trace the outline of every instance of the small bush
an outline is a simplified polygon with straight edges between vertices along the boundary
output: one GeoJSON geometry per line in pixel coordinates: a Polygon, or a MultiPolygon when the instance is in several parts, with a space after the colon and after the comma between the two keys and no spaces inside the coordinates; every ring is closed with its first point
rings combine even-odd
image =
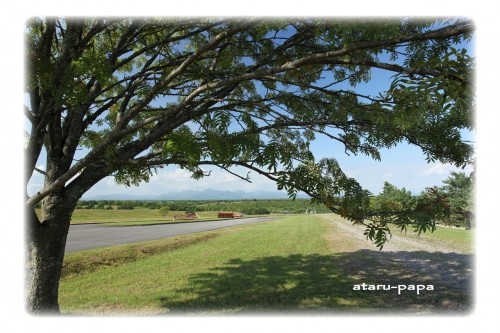
{"type": "Polygon", "coordinates": [[[130,204],[123,204],[119,206],[116,208],[119,210],[133,210],[134,208],[134,206],[130,204]]]}

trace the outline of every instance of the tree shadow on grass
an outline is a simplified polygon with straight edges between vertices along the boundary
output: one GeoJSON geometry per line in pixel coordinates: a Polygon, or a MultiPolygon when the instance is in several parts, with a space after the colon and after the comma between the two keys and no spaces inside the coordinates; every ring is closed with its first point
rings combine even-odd
{"type": "Polygon", "coordinates": [[[268,313],[361,313],[412,313],[465,314],[472,309],[472,255],[432,252],[383,252],[367,250],[360,250],[355,252],[321,255],[317,254],[264,257],[252,260],[232,259],[221,266],[190,277],[190,287],[182,291],[185,295],[189,295],[188,300],[178,301],[164,297],[160,299],[161,304],[172,313],[215,313],[219,312],[268,313]],[[386,290],[354,290],[354,285],[364,283],[370,285],[432,285],[434,290],[424,290],[419,292],[403,289],[398,296],[398,289],[386,290]]]}

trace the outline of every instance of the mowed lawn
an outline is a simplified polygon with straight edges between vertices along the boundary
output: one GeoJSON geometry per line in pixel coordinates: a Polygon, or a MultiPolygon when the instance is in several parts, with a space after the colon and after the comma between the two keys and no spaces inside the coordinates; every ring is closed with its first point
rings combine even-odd
{"type": "MultiPolygon", "coordinates": [[[[297,215],[269,222],[195,234],[156,241],[79,252],[67,255],[60,288],[60,307],[64,313],[104,314],[213,313],[286,311],[337,311],[360,312],[410,307],[419,302],[430,303],[429,299],[421,299],[413,295],[402,300],[394,293],[382,292],[361,292],[353,290],[353,285],[362,282],[345,269],[351,265],[353,258],[350,253],[336,253],[331,247],[329,234],[332,230],[328,222],[318,216],[297,215]]],[[[451,301],[467,302],[459,295],[451,301]]]]}
{"type": "Polygon", "coordinates": [[[447,227],[441,226],[437,226],[435,231],[432,233],[428,232],[418,236],[414,233],[412,233],[412,237],[415,238],[421,237],[425,239],[438,241],[455,249],[461,252],[466,253],[473,253],[475,244],[475,235],[474,231],[456,228],[447,227]]]}
{"type": "MultiPolygon", "coordinates": [[[[61,283],[60,294],[60,301],[62,312],[120,312],[124,311],[165,312],[186,309],[202,309],[238,310],[244,307],[265,307],[271,305],[288,305],[291,300],[275,298],[285,290],[295,288],[293,280],[283,275],[291,276],[301,273],[301,267],[287,267],[284,273],[282,260],[292,260],[288,264],[296,265],[291,258],[313,255],[328,255],[328,248],[324,236],[326,224],[318,218],[308,218],[306,222],[302,215],[277,221],[216,231],[140,244],[144,248],[164,247],[168,250],[134,260],[123,259],[124,263],[112,263],[110,267],[101,267],[95,268],[96,264],[83,265],[77,275],[67,271],[61,283]],[[183,242],[185,237],[194,241],[183,242]],[[200,238],[201,234],[211,236],[200,238]]],[[[66,255],[66,265],[72,267],[71,260],[80,261],[85,257],[96,257],[97,262],[101,261],[114,262],[110,257],[119,256],[135,245],[116,247],[114,254],[104,253],[104,257],[100,258],[101,249],[66,255]]],[[[310,300],[305,297],[298,302],[306,305],[310,300]]]]}
{"type": "Polygon", "coordinates": [[[163,217],[159,213],[158,209],[149,209],[140,207],[130,210],[121,210],[115,209],[111,210],[97,209],[75,209],[75,210],[72,216],[71,224],[96,223],[112,223],[135,222],[168,222],[172,220],[172,216],[163,217]]]}
{"type": "MultiPolygon", "coordinates": [[[[132,210],[121,210],[115,209],[111,210],[97,209],[75,209],[75,210],[72,216],[71,224],[111,224],[115,226],[150,225],[155,224],[162,224],[176,222],[190,222],[193,220],[183,220],[178,218],[174,221],[173,219],[174,215],[184,215],[185,211],[170,211],[166,216],[162,216],[157,209],[151,209],[140,207],[138,207],[132,210]]],[[[218,220],[216,211],[208,211],[204,212],[198,212],[199,221],[210,220],[218,220]]],[[[40,217],[40,210],[36,209],[37,213],[40,217]]]]}

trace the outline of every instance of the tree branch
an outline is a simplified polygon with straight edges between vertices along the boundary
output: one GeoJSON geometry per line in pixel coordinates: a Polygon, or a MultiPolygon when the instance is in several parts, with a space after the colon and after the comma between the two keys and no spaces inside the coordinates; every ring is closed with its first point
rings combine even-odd
{"type": "MultiPolygon", "coordinates": [[[[240,82],[263,78],[267,76],[313,64],[326,63],[353,52],[362,50],[396,45],[401,43],[434,39],[443,39],[470,32],[473,30],[472,24],[468,22],[454,25],[434,31],[406,36],[392,39],[353,43],[342,48],[326,52],[303,56],[302,58],[269,68],[257,68],[253,71],[231,77],[225,80],[210,82],[195,89],[183,100],[170,110],[158,115],[137,122],[131,126],[126,127],[130,120],[141,111],[157,96],[160,91],[166,87],[184,72],[187,68],[207,51],[218,47],[219,43],[233,35],[246,30],[255,23],[251,21],[245,23],[237,24],[221,33],[200,47],[171,72],[160,82],[147,92],[142,99],[126,113],[116,128],[103,139],[101,143],[68,170],[28,200],[29,205],[38,202],[46,196],[64,186],[66,182],[87,166],[94,159],[104,152],[106,148],[139,129],[160,120],[164,121],[155,130],[155,136],[161,136],[161,133],[165,134],[172,127],[166,125],[166,119],[172,119],[180,113],[184,112],[179,118],[187,122],[194,115],[185,112],[186,110],[194,110],[188,106],[209,102],[195,101],[196,97],[207,91],[228,87],[230,92],[240,82]]],[[[151,137],[145,139],[139,146],[151,141],[151,137]]],[[[68,50],[63,44],[63,51],[68,50]]],[[[64,39],[67,40],[68,30],[64,39]]]]}
{"type": "MultiPolygon", "coordinates": [[[[370,67],[382,69],[398,73],[404,73],[410,75],[416,74],[425,77],[425,76],[436,77],[444,74],[440,71],[431,69],[419,68],[409,68],[398,65],[378,62],[372,60],[352,59],[336,59],[330,61],[324,62],[320,62],[324,64],[327,63],[333,65],[354,65],[370,67]]],[[[445,73],[445,77],[458,81],[465,84],[470,85],[471,83],[470,81],[464,78],[449,73],[445,73]]]]}
{"type": "MultiPolygon", "coordinates": [[[[121,122],[116,125],[118,128],[122,128],[124,124],[127,124],[130,119],[139,112],[156,97],[159,91],[163,89],[182,73],[186,70],[189,65],[191,64],[205,52],[214,48],[222,41],[239,32],[247,30],[250,27],[255,24],[252,20],[244,23],[237,24],[233,28],[225,30],[211,40],[201,46],[181,64],[173,70],[160,82],[156,86],[152,87],[148,93],[122,118],[121,122]]],[[[191,99],[182,104],[187,104],[191,99]]]]}
{"type": "Polygon", "coordinates": [[[36,167],[33,169],[43,175],[47,174],[46,173],[46,172],[36,167]]]}

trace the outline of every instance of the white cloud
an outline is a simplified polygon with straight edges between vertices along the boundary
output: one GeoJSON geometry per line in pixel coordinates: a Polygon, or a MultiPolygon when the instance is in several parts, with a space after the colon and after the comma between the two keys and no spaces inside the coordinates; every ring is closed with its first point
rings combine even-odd
{"type": "Polygon", "coordinates": [[[428,175],[446,175],[450,173],[454,168],[453,166],[447,164],[435,163],[431,165],[430,165],[427,169],[423,171],[423,174],[428,175]]]}
{"type": "Polygon", "coordinates": [[[366,189],[375,194],[380,193],[383,187],[383,183],[386,181],[400,188],[403,187],[413,193],[419,193],[427,187],[438,186],[442,186],[442,181],[448,177],[452,171],[460,171],[468,173],[472,172],[472,167],[468,167],[461,169],[448,164],[436,163],[428,164],[424,161],[413,161],[410,163],[403,161],[392,161],[389,163],[380,163],[366,164],[361,167],[349,168],[345,170],[347,175],[354,178],[366,189]]]}
{"type": "MultiPolygon", "coordinates": [[[[120,193],[126,193],[132,195],[146,195],[159,194],[171,192],[178,192],[188,190],[195,190],[216,189],[234,191],[238,190],[247,191],[256,191],[263,190],[268,191],[276,190],[276,184],[270,180],[253,172],[250,175],[251,184],[225,171],[218,168],[205,168],[206,171],[211,170],[210,175],[199,180],[192,179],[189,171],[183,169],[172,167],[168,167],[163,169],[159,169],[157,173],[152,176],[149,182],[141,183],[139,187],[133,186],[129,188],[115,183],[113,177],[107,177],[90,189],[86,196],[102,195],[120,193]]],[[[246,178],[248,170],[241,168],[234,168],[230,170],[246,178]]]]}
{"type": "MultiPolygon", "coordinates": [[[[178,169],[161,171],[151,179],[150,184],[156,184],[156,186],[161,186],[165,190],[172,190],[179,191],[191,189],[203,190],[204,189],[239,190],[249,191],[254,190],[271,190],[276,188],[275,184],[271,181],[255,173],[250,174],[251,184],[219,168],[205,168],[204,171],[210,171],[210,175],[200,180],[195,180],[191,178],[191,174],[186,170],[178,169]]],[[[242,168],[232,168],[231,171],[245,178],[248,171],[242,168]]]]}
{"type": "MultiPolygon", "coordinates": [[[[276,191],[276,183],[254,172],[250,173],[251,183],[246,182],[233,175],[216,167],[203,169],[211,172],[210,176],[197,180],[192,179],[189,171],[172,166],[157,170],[157,174],[153,175],[148,183],[141,183],[139,187],[133,186],[129,188],[115,184],[113,177],[107,177],[93,187],[85,196],[90,196],[120,193],[134,195],[159,195],[165,193],[189,190],[199,190],[214,189],[234,191],[276,191]]],[[[344,170],[348,176],[353,177],[366,189],[377,195],[382,189],[385,180],[398,187],[404,187],[414,193],[419,193],[427,187],[442,185],[442,181],[447,178],[451,171],[461,171],[470,172],[472,168],[460,169],[452,166],[439,163],[428,164],[424,162],[420,163],[376,163],[348,168],[344,170]]],[[[248,169],[241,168],[231,168],[231,171],[244,177],[248,174],[248,169]]]]}
{"type": "Polygon", "coordinates": [[[423,175],[431,175],[448,176],[452,171],[470,173],[472,170],[472,166],[468,166],[463,169],[455,167],[455,166],[449,164],[435,163],[433,164],[432,164],[423,171],[423,175]]]}

